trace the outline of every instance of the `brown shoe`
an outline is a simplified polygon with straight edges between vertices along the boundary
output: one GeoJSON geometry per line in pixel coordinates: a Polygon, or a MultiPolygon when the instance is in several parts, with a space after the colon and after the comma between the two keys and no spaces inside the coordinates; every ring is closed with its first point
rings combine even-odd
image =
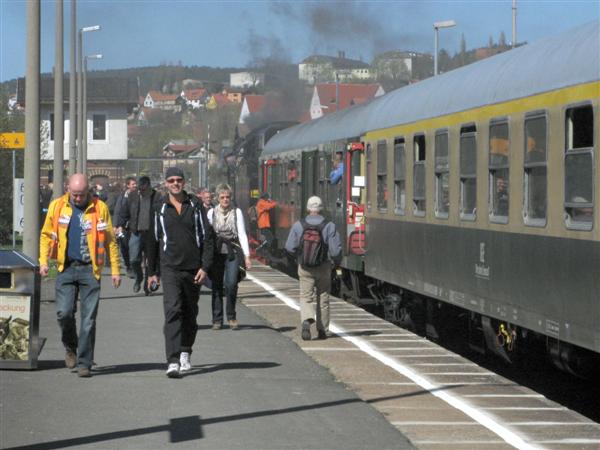
{"type": "Polygon", "coordinates": [[[67,350],[65,356],[65,363],[67,368],[69,369],[73,369],[76,367],[77,363],[77,357],[76,353],[70,350],[67,350]]]}
{"type": "Polygon", "coordinates": [[[212,328],[212,330],[220,330],[222,327],[223,326],[219,323],[213,323],[212,328]]]}
{"type": "Polygon", "coordinates": [[[79,367],[78,370],[78,377],[87,378],[92,376],[91,371],[89,368],[85,367],[79,367]]]}
{"type": "Polygon", "coordinates": [[[234,319],[235,320],[229,320],[229,326],[231,330],[237,330],[239,327],[238,321],[234,319]]]}

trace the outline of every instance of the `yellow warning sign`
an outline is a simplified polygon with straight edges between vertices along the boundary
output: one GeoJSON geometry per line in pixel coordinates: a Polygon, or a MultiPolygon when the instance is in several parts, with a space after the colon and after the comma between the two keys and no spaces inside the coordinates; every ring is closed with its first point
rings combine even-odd
{"type": "Polygon", "coordinates": [[[25,145],[25,133],[13,132],[9,133],[0,133],[0,149],[24,149],[25,145]]]}

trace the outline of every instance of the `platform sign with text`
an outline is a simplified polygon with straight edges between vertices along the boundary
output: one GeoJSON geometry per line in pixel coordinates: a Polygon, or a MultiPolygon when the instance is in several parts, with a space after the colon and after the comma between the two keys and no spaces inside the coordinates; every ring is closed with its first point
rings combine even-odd
{"type": "Polygon", "coordinates": [[[24,227],[24,179],[14,179],[14,183],[13,190],[14,194],[13,199],[13,230],[20,233],[23,233],[24,227]]]}

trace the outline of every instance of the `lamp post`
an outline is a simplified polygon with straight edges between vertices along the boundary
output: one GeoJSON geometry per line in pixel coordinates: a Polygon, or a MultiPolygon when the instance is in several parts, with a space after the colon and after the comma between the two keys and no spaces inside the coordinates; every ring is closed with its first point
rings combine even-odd
{"type": "Polygon", "coordinates": [[[434,34],[435,38],[434,41],[434,76],[438,75],[438,41],[439,37],[438,36],[440,28],[447,28],[454,27],[457,23],[453,20],[445,20],[447,21],[434,22],[433,26],[434,28],[434,34]]]}
{"type": "Polygon", "coordinates": [[[78,145],[77,172],[84,173],[84,166],[87,166],[83,161],[87,161],[87,155],[83,154],[82,144],[83,136],[83,120],[84,122],[83,113],[83,73],[83,33],[101,30],[99,25],[84,27],[79,30],[78,39],[78,82],[78,91],[77,95],[78,101],[78,105],[77,135],[78,145]]]}
{"type": "Polygon", "coordinates": [[[103,58],[103,54],[94,54],[90,55],[86,55],[84,58],[83,73],[83,111],[82,116],[84,119],[83,127],[82,146],[82,150],[81,154],[86,157],[82,157],[82,173],[87,173],[87,106],[87,63],[88,59],[94,59],[98,60],[103,58]]]}

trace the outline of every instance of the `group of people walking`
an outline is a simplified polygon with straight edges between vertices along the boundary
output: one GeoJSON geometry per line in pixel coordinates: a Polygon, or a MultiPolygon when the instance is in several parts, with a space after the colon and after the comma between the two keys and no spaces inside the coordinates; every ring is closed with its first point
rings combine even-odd
{"type": "MultiPolygon", "coordinates": [[[[56,299],[57,317],[65,350],[65,363],[68,368],[75,369],[80,377],[90,377],[94,354],[95,331],[100,292],[100,280],[103,266],[110,260],[112,283],[116,289],[121,284],[119,246],[126,262],[128,275],[134,278],[134,293],[144,288],[146,293],[163,286],[165,352],[167,363],[166,375],[170,378],[178,378],[191,369],[191,357],[197,330],[198,303],[201,285],[208,285],[212,291],[212,330],[223,328],[225,315],[230,329],[239,329],[236,313],[238,283],[252,266],[245,223],[241,210],[233,205],[231,188],[225,183],[216,188],[217,205],[212,205],[210,192],[204,191],[196,195],[186,192],[184,171],[177,167],[169,167],[165,174],[166,196],[153,190],[147,177],[128,179],[126,191],[117,199],[113,221],[105,203],[90,193],[87,178],[82,174],[73,174],[68,181],[68,192],[50,203],[40,237],[40,275],[48,276],[50,259],[57,260],[56,299]],[[78,338],[75,322],[76,301],[79,296],[81,315],[80,333],[78,338]],[[141,266],[144,259],[146,268],[145,274],[141,266]]],[[[316,323],[319,338],[326,338],[329,324],[329,305],[328,296],[332,264],[339,264],[341,245],[334,223],[328,222],[320,231],[322,239],[317,265],[299,266],[301,293],[302,339],[310,339],[310,325],[316,323]]],[[[297,254],[303,244],[303,231],[326,221],[320,214],[322,203],[318,197],[310,197],[308,204],[309,217],[293,226],[285,249],[297,254]]]]}

